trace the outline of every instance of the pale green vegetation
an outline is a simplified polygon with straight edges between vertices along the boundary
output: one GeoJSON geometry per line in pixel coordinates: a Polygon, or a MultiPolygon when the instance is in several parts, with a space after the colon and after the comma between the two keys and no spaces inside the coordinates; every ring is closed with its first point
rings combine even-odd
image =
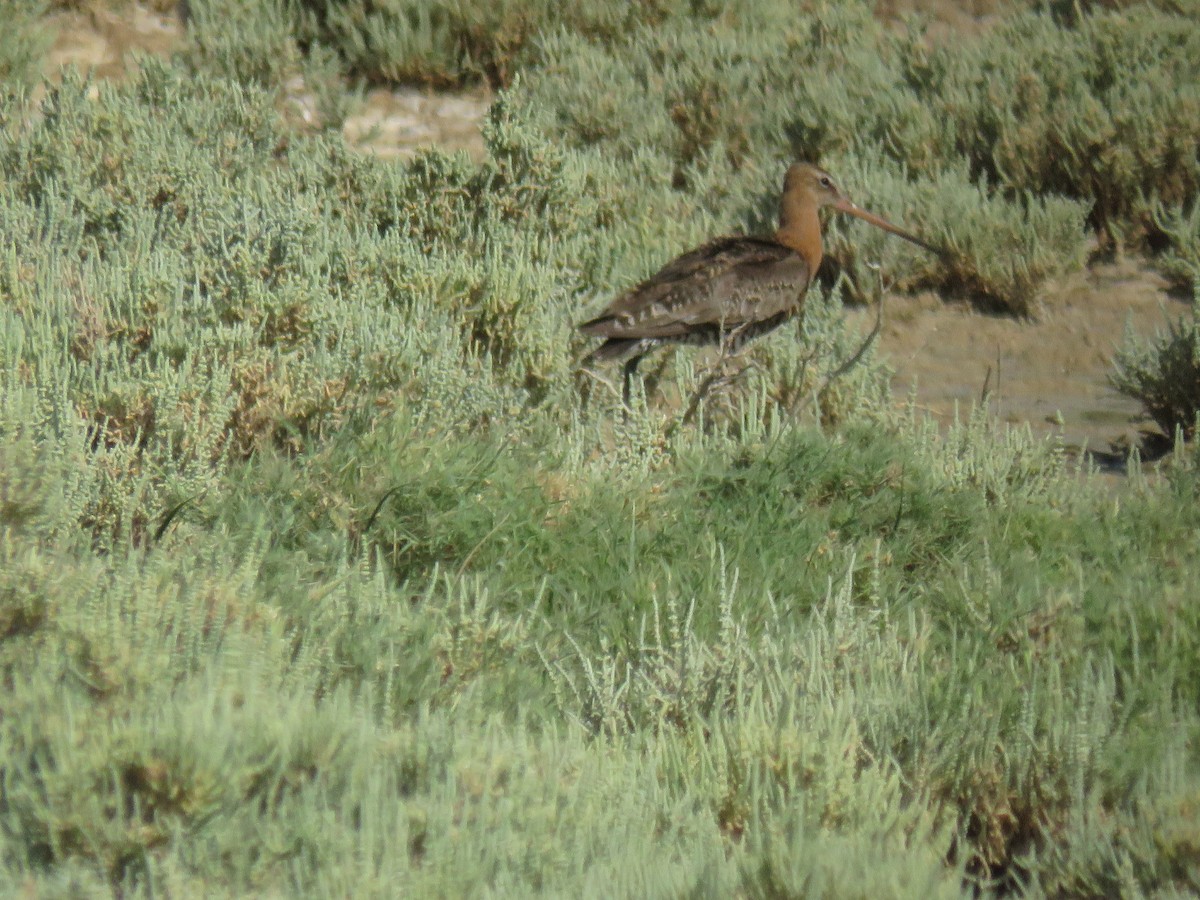
{"type": "MultiPolygon", "coordinates": [[[[1168,438],[1175,439],[1181,437],[1190,441],[1194,436],[1200,408],[1200,295],[1192,303],[1191,315],[1176,322],[1170,322],[1151,339],[1140,339],[1133,335],[1128,336],[1116,355],[1111,381],[1120,390],[1141,400],[1148,414],[1168,438]]],[[[1196,283],[1200,285],[1200,273],[1196,283]]]]}
{"type": "Polygon", "coordinates": [[[48,30],[41,26],[41,18],[45,13],[47,5],[43,0],[0,0],[0,22],[4,23],[5,34],[0,40],[0,83],[13,86],[34,83],[38,77],[38,70],[44,53],[50,44],[51,36],[48,30]]]}
{"type": "MultiPolygon", "coordinates": [[[[1112,492],[1031,437],[972,415],[947,435],[889,404],[878,359],[825,387],[827,374],[858,346],[837,315],[842,296],[873,291],[872,262],[902,287],[935,286],[1025,311],[1045,276],[1081,264],[1090,228],[1122,241],[1146,241],[1163,208],[1195,209],[1195,171],[1165,163],[1096,213],[1097,181],[1074,168],[1016,172],[1034,150],[981,162],[967,61],[988,55],[975,43],[932,52],[898,83],[884,66],[914,63],[911,40],[884,36],[858,11],[773,19],[764,1],[758,25],[663,3],[657,29],[540,32],[522,46],[523,76],[490,112],[485,162],[433,152],[400,166],[352,154],[336,135],[297,133],[277,109],[281,77],[322,72],[277,6],[261,19],[282,41],[258,69],[239,47],[267,47],[252,30],[189,45],[174,62],[147,60],[128,83],[91,85],[71,76],[36,107],[9,80],[0,120],[0,894],[107,896],[732,896],[1189,895],[1200,890],[1200,460],[1181,444],[1167,476],[1112,492]],[[960,253],[947,265],[857,231],[836,238],[831,281],[813,289],[806,321],[760,342],[753,369],[685,426],[676,420],[706,358],[692,351],[661,356],[658,393],[625,420],[611,391],[574,374],[585,345],[571,328],[609,294],[710,233],[767,223],[785,161],[811,149],[866,201],[907,222],[929,222],[960,253]],[[707,98],[699,47],[739,79],[735,95],[707,98]],[[847,117],[873,97],[898,126],[896,133],[863,131],[847,117]],[[915,106],[957,78],[965,105],[922,119],[915,106]],[[622,132],[598,132],[608,102],[626,115],[622,132]]],[[[1166,38],[1142,59],[1103,13],[1072,28],[1025,16],[982,41],[1111,40],[1121,66],[1181,66],[1166,38]]],[[[1025,145],[1062,137],[1062,112],[1047,113],[1025,145]]],[[[1019,60],[1035,82],[1047,57],[1019,60]]],[[[995,107],[997,135],[1019,120],[995,107]]],[[[1052,93],[1084,92],[1073,74],[1052,93]]]]}

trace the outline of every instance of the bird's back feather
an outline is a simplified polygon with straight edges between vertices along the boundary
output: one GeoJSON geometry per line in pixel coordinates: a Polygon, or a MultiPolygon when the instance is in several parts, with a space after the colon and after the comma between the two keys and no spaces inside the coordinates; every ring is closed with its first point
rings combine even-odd
{"type": "Polygon", "coordinates": [[[656,274],[614,299],[601,315],[579,326],[588,335],[619,339],[655,338],[668,340],[711,333],[715,336],[770,323],[772,327],[799,310],[811,275],[804,259],[795,251],[772,240],[748,237],[719,238],[670,262],[656,274]]]}

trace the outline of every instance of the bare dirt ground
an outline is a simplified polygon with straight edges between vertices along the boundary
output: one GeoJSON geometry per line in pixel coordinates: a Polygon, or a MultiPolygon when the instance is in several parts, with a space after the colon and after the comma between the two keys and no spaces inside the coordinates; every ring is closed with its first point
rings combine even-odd
{"type": "Polygon", "coordinates": [[[134,3],[114,8],[99,2],[57,11],[48,16],[48,23],[57,35],[48,57],[46,74],[53,79],[61,66],[72,65],[102,78],[119,77],[127,73],[134,64],[134,53],[165,54],[175,49],[182,39],[182,30],[178,17],[172,12],[163,12],[153,7],[134,3]]]}
{"type": "MultiPolygon", "coordinates": [[[[1001,421],[1028,426],[1037,434],[1055,434],[1068,445],[1101,452],[1100,460],[1121,471],[1125,449],[1141,442],[1140,428],[1148,427],[1136,402],[1117,393],[1108,383],[1112,355],[1127,330],[1149,335],[1186,309],[1166,292],[1164,281],[1145,260],[1132,258],[1092,267],[1042,289],[1042,314],[1033,322],[990,316],[963,306],[947,305],[934,295],[886,297],[880,349],[895,371],[893,390],[898,404],[915,395],[917,404],[945,424],[966,413],[986,392],[992,413],[1001,421]]],[[[479,159],[484,151],[479,129],[491,97],[486,90],[449,95],[408,88],[377,88],[367,93],[363,107],[346,121],[343,131],[349,143],[386,158],[406,158],[428,144],[463,148],[479,159]]],[[[121,77],[133,63],[133,52],[170,53],[183,39],[180,22],[164,0],[153,6],[131,4],[109,9],[104,3],[55,14],[52,23],[59,33],[50,57],[51,78],[60,65],[73,64],[103,77],[121,77]]],[[[1001,0],[880,0],[878,14],[899,26],[900,17],[913,10],[933,17],[929,35],[932,41],[989,28],[1007,4],[1001,0]]],[[[873,321],[873,310],[848,310],[850,325],[866,334],[873,321]]]]}
{"type": "MultiPolygon", "coordinates": [[[[914,396],[916,404],[946,425],[981,401],[986,393],[991,413],[1002,422],[1028,425],[1035,434],[1054,434],[1068,446],[1101,453],[1100,463],[1120,464],[1103,454],[1121,455],[1142,442],[1142,430],[1151,427],[1138,402],[1117,392],[1109,383],[1113,354],[1128,329],[1147,336],[1186,312],[1186,304],[1167,293],[1165,280],[1143,259],[1129,258],[1095,266],[1045,286],[1042,312],[1034,322],[984,314],[961,305],[946,305],[936,295],[887,296],[878,348],[894,370],[893,393],[899,404],[914,396]]],[[[847,314],[852,327],[866,334],[874,324],[874,309],[851,309],[847,314]]]]}
{"type": "MultiPolygon", "coordinates": [[[[385,158],[408,158],[425,146],[450,146],[464,149],[478,160],[485,154],[480,129],[492,95],[485,87],[458,94],[437,93],[412,87],[374,88],[366,93],[362,107],[347,119],[342,132],[350,144],[385,158]]],[[[46,74],[53,79],[62,65],[73,65],[100,78],[122,77],[134,67],[136,54],[167,54],[178,48],[184,39],[184,30],[173,4],[163,0],[151,5],[127,2],[115,6],[101,0],[78,8],[56,12],[48,19],[57,36],[49,55],[46,74]]]]}
{"type": "Polygon", "coordinates": [[[363,108],[346,120],[343,132],[348,141],[359,148],[384,158],[406,158],[412,156],[419,148],[432,145],[466,149],[475,160],[481,160],[486,153],[480,129],[491,98],[489,90],[481,89],[458,95],[436,94],[416,88],[375,88],[366,95],[363,108]]]}

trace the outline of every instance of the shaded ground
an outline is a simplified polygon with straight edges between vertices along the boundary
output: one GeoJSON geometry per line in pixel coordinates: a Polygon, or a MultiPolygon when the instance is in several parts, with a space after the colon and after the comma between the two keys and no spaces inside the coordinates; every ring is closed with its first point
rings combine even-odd
{"type": "MultiPolygon", "coordinates": [[[[959,409],[963,414],[987,392],[993,412],[1004,422],[1027,423],[1037,433],[1056,433],[1069,445],[1124,454],[1124,448],[1140,442],[1139,428],[1148,426],[1138,403],[1117,393],[1108,383],[1112,354],[1128,327],[1147,335],[1185,311],[1183,305],[1166,294],[1165,283],[1143,260],[1129,259],[1092,268],[1043,288],[1043,313],[1036,322],[985,315],[964,306],[947,305],[934,295],[887,298],[880,348],[896,372],[892,387],[899,404],[914,392],[918,405],[946,424],[959,409]]],[[[431,144],[464,148],[478,159],[484,153],[479,128],[491,97],[485,89],[461,94],[438,94],[413,88],[377,88],[367,93],[363,107],[347,120],[343,131],[349,143],[386,158],[404,158],[431,144]]],[[[133,51],[168,53],[183,39],[177,16],[133,3],[115,11],[98,4],[81,10],[58,12],[51,21],[59,32],[50,57],[51,71],[69,62],[105,77],[120,76],[131,64],[133,51]]],[[[987,28],[1007,5],[1003,0],[880,0],[879,15],[899,23],[902,15],[916,10],[933,17],[930,40],[987,28]]],[[[857,309],[847,313],[853,327],[866,334],[873,321],[873,310],[857,309]]]]}

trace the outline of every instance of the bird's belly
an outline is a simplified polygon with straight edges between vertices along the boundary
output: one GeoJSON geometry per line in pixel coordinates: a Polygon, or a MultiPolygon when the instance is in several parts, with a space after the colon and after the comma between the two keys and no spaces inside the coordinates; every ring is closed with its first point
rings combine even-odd
{"type": "Polygon", "coordinates": [[[793,317],[799,309],[797,308],[781,312],[759,321],[739,322],[704,323],[696,326],[686,332],[671,340],[692,345],[704,345],[727,344],[730,349],[737,349],[750,341],[774,330],[793,317]]]}
{"type": "Polygon", "coordinates": [[[761,320],[748,322],[738,327],[725,329],[725,333],[732,338],[735,346],[740,346],[746,342],[773,331],[795,315],[799,308],[797,306],[761,320]]]}

